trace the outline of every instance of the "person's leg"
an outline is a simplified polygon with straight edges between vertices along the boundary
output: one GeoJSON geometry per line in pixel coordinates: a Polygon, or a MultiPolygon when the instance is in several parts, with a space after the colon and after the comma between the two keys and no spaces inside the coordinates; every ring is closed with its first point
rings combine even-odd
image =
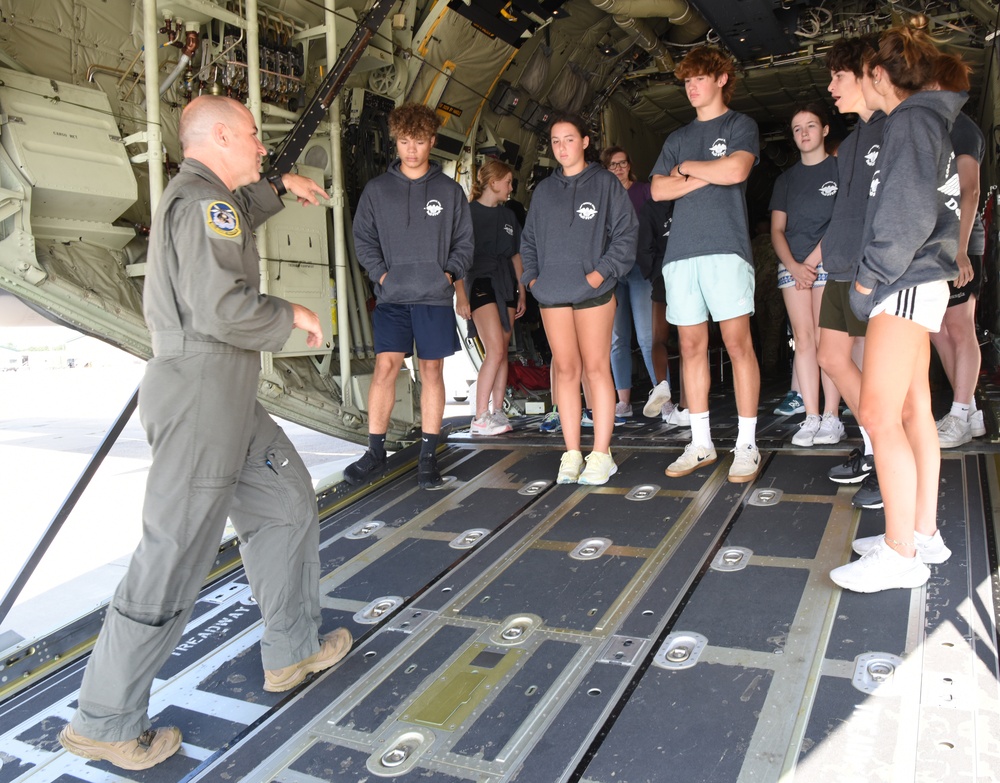
{"type": "Polygon", "coordinates": [[[760,380],[759,366],[753,347],[748,314],[720,322],[722,337],[732,364],[734,385],[738,414],[745,418],[756,418],[759,400],[760,380]]]}
{"type": "MultiPolygon", "coordinates": [[[[491,303],[472,310],[472,318],[485,351],[485,355],[477,377],[476,402],[476,419],[489,412],[489,400],[496,390],[498,376],[502,366],[504,370],[503,376],[504,392],[506,380],[506,349],[509,334],[503,331],[497,306],[491,303]]],[[[502,402],[503,390],[498,398],[502,402]]]]}
{"type": "Polygon", "coordinates": [[[856,338],[843,331],[821,327],[818,354],[819,365],[828,375],[850,409],[857,414],[861,389],[861,372],[852,355],[856,338]]]}
{"type": "Polygon", "coordinates": [[[813,289],[798,289],[793,286],[782,289],[786,311],[791,324],[795,346],[793,365],[793,389],[797,381],[797,390],[802,398],[807,416],[815,416],[819,414],[819,368],[816,357],[817,337],[815,331],[815,318],[813,308],[813,289]]]}
{"type": "Polygon", "coordinates": [[[439,434],[441,430],[445,401],[445,388],[443,378],[443,359],[429,359],[419,358],[419,364],[420,374],[422,383],[420,399],[421,417],[421,429],[424,433],[439,434]]]}
{"type": "Polygon", "coordinates": [[[368,399],[369,433],[382,435],[387,432],[395,399],[395,385],[406,354],[399,352],[385,352],[377,354],[368,399]]]}
{"type": "Polygon", "coordinates": [[[710,386],[710,372],[708,356],[708,321],[690,326],[677,326],[681,357],[684,367],[682,385],[688,407],[692,414],[708,413],[708,397],[710,386]]]}
{"type": "Polygon", "coordinates": [[[615,413],[615,390],[609,370],[611,337],[617,303],[613,300],[599,306],[573,310],[575,333],[578,343],[578,353],[581,358],[583,375],[586,379],[593,411],[594,429],[594,452],[609,453],[615,413]]]}
{"type": "MultiPolygon", "coordinates": [[[[821,370],[820,375],[821,385],[823,392],[823,412],[831,414],[839,418],[840,393],[829,374],[821,370]]],[[[819,370],[818,354],[820,337],[819,319],[825,286],[817,286],[812,289],[813,331],[815,348],[816,366],[819,370]]]]}
{"type": "Polygon", "coordinates": [[[104,742],[131,741],[151,727],[147,712],[152,681],[179,641],[198,594],[215,558],[252,432],[259,365],[252,355],[223,353],[186,355],[150,361],[140,391],[140,416],[154,456],[148,473],[143,511],[143,536],[116,591],[83,678],[72,729],[83,737],[104,742]]]}
{"type": "MultiPolygon", "coordinates": [[[[492,398],[494,411],[503,412],[503,404],[506,394],[509,365],[508,360],[508,349],[511,337],[511,331],[501,331],[502,336],[500,341],[499,356],[499,361],[495,378],[493,383],[492,398]]],[[[515,309],[508,308],[508,322],[513,326],[515,318],[515,309]]]]}
{"type": "Polygon", "coordinates": [[[950,376],[954,393],[954,401],[962,405],[970,405],[975,392],[981,365],[981,354],[976,334],[975,321],[976,298],[972,296],[967,302],[947,308],[941,328],[946,328],[951,337],[954,350],[953,370],[950,376]]]}
{"type": "Polygon", "coordinates": [[[555,384],[554,395],[560,418],[564,442],[567,451],[579,451],[582,408],[580,394],[582,364],[572,307],[542,307],[541,313],[546,335],[552,354],[552,373],[555,384]]]}
{"type": "MultiPolygon", "coordinates": [[[[929,406],[929,392],[924,396],[918,388],[921,383],[925,384],[929,353],[927,329],[909,320],[882,313],[870,319],[866,336],[865,364],[862,374],[858,418],[872,439],[886,519],[886,543],[904,557],[914,557],[913,538],[918,503],[927,515],[928,491],[925,481],[918,482],[918,460],[914,444],[928,452],[927,417],[934,428],[929,406]],[[909,431],[904,429],[904,405],[909,431]]],[[[921,453],[919,473],[924,480],[933,472],[926,453],[921,453]]],[[[936,508],[937,483],[935,480],[933,504],[936,508]]]]}
{"type": "Polygon", "coordinates": [[[634,266],[629,275],[629,292],[633,323],[638,343],[650,381],[654,386],[657,381],[652,358],[653,331],[652,316],[652,311],[649,305],[652,292],[652,284],[643,277],[638,267],[634,266]]]}
{"type": "Polygon", "coordinates": [[[255,412],[256,422],[244,466],[241,472],[230,514],[241,544],[241,552],[253,594],[263,616],[264,632],[260,643],[264,670],[277,670],[300,662],[319,651],[319,632],[321,621],[318,584],[320,576],[318,516],[316,498],[310,475],[297,451],[280,428],[258,403],[255,412]]]}
{"type": "Polygon", "coordinates": [[[940,452],[937,430],[932,411],[928,374],[930,359],[930,344],[928,339],[920,339],[913,367],[913,377],[908,390],[902,413],[902,424],[915,461],[916,481],[914,527],[916,531],[928,536],[933,535],[937,529],[937,511],[939,490],[940,452]]]}
{"type": "Polygon", "coordinates": [[[669,335],[669,325],[666,319],[666,307],[665,303],[654,301],[651,304],[651,315],[652,335],[651,358],[654,375],[654,384],[670,380],[669,369],[669,351],[668,347],[669,335]]]}
{"type": "Polygon", "coordinates": [[[613,378],[618,400],[624,403],[630,403],[632,380],[632,347],[631,340],[633,315],[629,290],[631,281],[627,278],[618,281],[615,298],[619,304],[615,312],[610,357],[613,378]]]}

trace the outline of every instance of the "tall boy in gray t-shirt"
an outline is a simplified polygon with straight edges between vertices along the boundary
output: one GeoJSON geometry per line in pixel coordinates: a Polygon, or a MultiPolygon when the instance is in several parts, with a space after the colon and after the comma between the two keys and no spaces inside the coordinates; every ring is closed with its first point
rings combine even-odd
{"type": "Polygon", "coordinates": [[[681,477],[718,459],[710,435],[708,404],[710,377],[707,348],[709,316],[719,322],[726,348],[732,362],[739,423],[738,437],[728,480],[738,483],[751,481],[759,470],[760,456],[754,441],[761,375],[751,340],[749,320],[754,308],[754,277],[745,198],[745,184],[759,153],[758,127],[750,118],[727,108],[734,88],[735,69],[731,59],[715,48],[697,47],[682,60],[674,73],[683,80],[689,101],[696,110],[696,120],[668,136],[652,174],[652,199],[674,201],[674,219],[663,267],[668,322],[677,325],[684,368],[684,389],[691,413],[692,441],[681,456],[666,469],[666,476],[681,477]]]}

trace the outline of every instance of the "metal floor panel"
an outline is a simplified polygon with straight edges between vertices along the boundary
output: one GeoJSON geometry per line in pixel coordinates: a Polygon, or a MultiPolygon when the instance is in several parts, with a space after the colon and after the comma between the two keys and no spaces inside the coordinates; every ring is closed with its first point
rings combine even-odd
{"type": "MultiPolygon", "coordinates": [[[[72,712],[84,661],[80,660],[0,704],[0,782],[239,780],[296,783],[341,780],[630,783],[670,779],[770,781],[1000,779],[1000,706],[992,575],[987,555],[998,471],[995,457],[968,453],[943,455],[940,527],[954,554],[921,590],[862,595],[836,590],[827,573],[846,559],[854,536],[881,532],[882,513],[851,509],[852,487],[838,487],[824,479],[827,468],[843,459],[844,450],[771,452],[757,481],[741,486],[725,481],[730,455],[684,479],[668,479],[661,471],[683,446],[684,433],[666,432],[652,442],[639,433],[663,427],[655,420],[616,434],[614,453],[621,470],[604,487],[559,486],[552,481],[560,456],[552,441],[520,428],[511,438],[448,446],[441,459],[442,473],[454,477],[441,492],[420,491],[407,473],[323,519],[321,545],[323,626],[348,625],[358,642],[344,662],[288,695],[264,693],[259,653],[260,617],[241,571],[204,592],[181,642],[155,682],[150,710],[155,722],[181,725],[186,741],[177,757],[147,772],[124,772],[63,753],[54,739],[72,712]]],[[[779,419],[765,426],[777,440],[797,424],[779,419]]]]}

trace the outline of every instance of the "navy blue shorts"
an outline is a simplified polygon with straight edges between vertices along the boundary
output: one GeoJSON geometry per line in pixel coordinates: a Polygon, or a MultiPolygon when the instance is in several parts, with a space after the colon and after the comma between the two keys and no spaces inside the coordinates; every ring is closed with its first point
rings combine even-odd
{"type": "Polygon", "coordinates": [[[375,353],[401,353],[412,356],[414,343],[419,358],[429,360],[442,359],[455,353],[461,346],[457,332],[454,312],[451,306],[378,303],[372,315],[375,353]]]}

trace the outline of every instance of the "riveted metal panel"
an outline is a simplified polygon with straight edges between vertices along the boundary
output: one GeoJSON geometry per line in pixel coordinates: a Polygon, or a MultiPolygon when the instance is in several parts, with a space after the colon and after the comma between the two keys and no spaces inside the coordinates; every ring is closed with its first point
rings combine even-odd
{"type": "Polygon", "coordinates": [[[711,570],[706,573],[677,623],[677,627],[701,633],[708,637],[714,646],[741,648],[773,653],[783,649],[808,577],[808,571],[801,569],[751,566],[742,570],[723,573],[711,570]]]}
{"type": "Polygon", "coordinates": [[[491,530],[513,516],[530,503],[531,498],[519,494],[508,489],[480,488],[460,500],[456,506],[443,512],[431,523],[424,528],[429,530],[459,533],[471,527],[487,528],[491,530]]]}
{"type": "Polygon", "coordinates": [[[513,613],[531,613],[539,615],[548,627],[588,630],[593,629],[620,594],[642,564],[642,559],[616,556],[605,556],[593,561],[572,560],[567,553],[541,550],[529,550],[470,600],[462,610],[462,615],[500,620],[513,613]]]}
{"type": "Polygon", "coordinates": [[[688,783],[717,783],[737,780],[773,675],[769,670],[704,663],[676,672],[653,667],[648,669],[584,774],[584,779],[605,783],[634,783],[664,780],[665,770],[683,771],[679,778],[688,783]]]}
{"type": "Polygon", "coordinates": [[[473,634],[472,629],[446,626],[438,630],[411,655],[402,662],[369,692],[366,697],[352,708],[338,721],[337,725],[368,733],[375,732],[421,684],[426,677],[436,670],[473,634]]]}
{"type": "Polygon", "coordinates": [[[626,501],[624,495],[589,493],[580,499],[573,510],[560,519],[545,535],[546,540],[577,541],[593,537],[611,537],[617,546],[638,547],[653,547],[665,537],[690,502],[688,498],[660,496],[651,499],[639,505],[626,501]]]}
{"type": "Polygon", "coordinates": [[[543,701],[548,692],[564,675],[565,670],[579,649],[577,644],[548,640],[534,650],[509,682],[503,685],[501,691],[473,724],[453,746],[452,751],[464,756],[480,756],[487,760],[494,760],[529,716],[543,701]]]}
{"type": "Polygon", "coordinates": [[[747,506],[740,515],[740,523],[726,539],[726,545],[750,547],[757,556],[763,556],[810,559],[815,557],[826,528],[824,515],[828,516],[832,507],[824,504],[791,502],[787,500],[772,507],[747,506]]]}
{"type": "Polygon", "coordinates": [[[382,595],[397,595],[407,597],[412,595],[425,585],[428,579],[438,574],[464,555],[448,547],[447,542],[418,539],[408,539],[380,557],[362,570],[329,591],[327,595],[336,598],[358,600],[366,603],[382,595]]]}

